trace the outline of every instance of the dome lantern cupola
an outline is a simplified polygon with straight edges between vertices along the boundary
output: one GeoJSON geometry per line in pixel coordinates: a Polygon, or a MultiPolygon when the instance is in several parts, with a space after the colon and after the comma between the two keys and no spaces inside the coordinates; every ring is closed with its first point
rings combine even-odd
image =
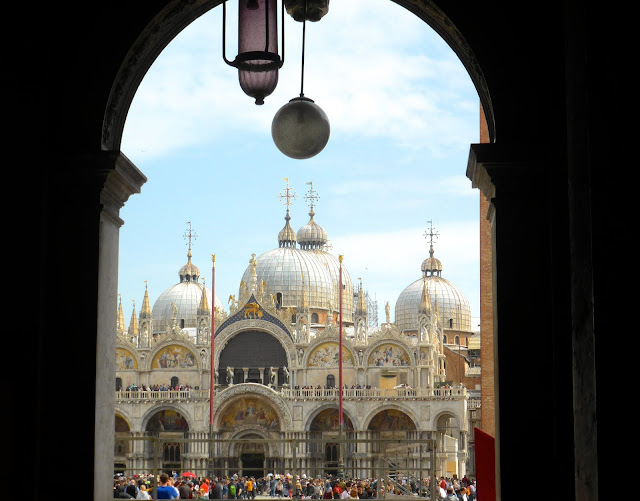
{"type": "Polygon", "coordinates": [[[297,240],[295,231],[291,227],[289,222],[291,218],[289,214],[289,209],[287,209],[285,219],[286,222],[284,228],[279,232],[278,237],[278,243],[280,248],[288,247],[295,248],[296,246],[296,240],[297,240]]]}
{"type": "Polygon", "coordinates": [[[191,246],[192,242],[196,238],[196,234],[192,231],[191,222],[188,222],[189,226],[188,230],[184,236],[188,241],[188,255],[187,253],[188,260],[187,264],[182,267],[179,271],[180,282],[198,282],[200,276],[200,272],[197,266],[194,265],[191,260],[192,258],[191,246]]]}
{"type": "Polygon", "coordinates": [[[325,230],[320,225],[315,222],[314,217],[315,213],[314,208],[315,203],[319,198],[316,191],[313,188],[312,182],[307,182],[310,186],[309,192],[305,196],[305,200],[310,201],[310,210],[309,214],[310,218],[309,222],[299,229],[297,235],[297,240],[301,249],[308,250],[322,250],[326,245],[328,240],[328,236],[325,230]]]}
{"type": "Polygon", "coordinates": [[[422,272],[425,277],[430,276],[436,276],[440,277],[442,273],[442,264],[440,260],[434,257],[434,251],[432,243],[429,251],[430,257],[424,260],[421,267],[422,272]]]}

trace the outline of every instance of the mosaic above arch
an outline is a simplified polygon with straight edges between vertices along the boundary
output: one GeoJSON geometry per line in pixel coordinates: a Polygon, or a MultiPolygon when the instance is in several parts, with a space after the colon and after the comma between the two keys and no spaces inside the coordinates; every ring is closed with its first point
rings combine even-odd
{"type": "Polygon", "coordinates": [[[236,398],[224,409],[221,415],[219,423],[220,431],[233,430],[250,426],[258,426],[264,429],[280,431],[280,422],[277,411],[267,401],[251,396],[236,398]]]}
{"type": "Polygon", "coordinates": [[[411,365],[411,360],[407,352],[398,345],[388,343],[386,344],[382,344],[373,349],[369,356],[368,362],[369,366],[379,366],[383,367],[394,366],[407,366],[411,365]]]}
{"type": "Polygon", "coordinates": [[[188,369],[197,368],[197,359],[194,353],[186,347],[179,345],[169,345],[159,350],[155,355],[152,361],[151,369],[188,369]]]}
{"type": "MultiPolygon", "coordinates": [[[[323,410],[314,417],[310,425],[310,431],[339,431],[339,409],[333,408],[329,408],[323,410]]],[[[343,413],[344,428],[348,430],[353,430],[354,428],[353,424],[348,415],[343,413]]]]}
{"type": "MultiPolygon", "coordinates": [[[[339,342],[330,341],[321,344],[314,348],[312,352],[309,355],[307,365],[309,367],[337,367],[339,363],[339,342]]],[[[343,365],[354,365],[354,361],[351,352],[343,347],[343,365]]]]}
{"type": "Polygon", "coordinates": [[[371,420],[368,426],[368,430],[381,431],[408,431],[415,430],[416,426],[414,422],[407,414],[400,410],[396,409],[385,409],[374,416],[371,420]]]}
{"type": "Polygon", "coordinates": [[[163,409],[153,414],[146,425],[146,431],[155,432],[183,432],[189,430],[189,426],[187,421],[183,415],[177,411],[172,409],[163,409]]]}
{"type": "Polygon", "coordinates": [[[122,348],[116,348],[116,371],[133,370],[138,370],[138,363],[136,358],[129,350],[122,348]]]}

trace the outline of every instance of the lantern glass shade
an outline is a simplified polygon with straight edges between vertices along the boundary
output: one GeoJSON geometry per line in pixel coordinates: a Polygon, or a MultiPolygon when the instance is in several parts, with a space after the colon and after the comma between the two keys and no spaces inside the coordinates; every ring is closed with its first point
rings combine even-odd
{"type": "Polygon", "coordinates": [[[326,113],[310,99],[301,96],[293,99],[283,106],[275,115],[272,124],[272,136],[275,144],[282,153],[291,158],[298,159],[305,159],[313,157],[322,151],[328,142],[330,134],[330,125],[326,113]]]}
{"type": "Polygon", "coordinates": [[[278,52],[277,7],[277,0],[239,0],[238,23],[238,55],[235,62],[238,69],[239,82],[241,87],[246,94],[256,99],[256,104],[264,104],[264,98],[272,93],[278,82],[278,70],[281,65],[281,61],[278,52]]]}

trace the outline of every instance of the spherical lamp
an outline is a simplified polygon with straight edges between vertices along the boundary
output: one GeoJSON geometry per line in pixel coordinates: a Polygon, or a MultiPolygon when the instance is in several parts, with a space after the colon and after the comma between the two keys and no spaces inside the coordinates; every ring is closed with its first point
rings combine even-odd
{"type": "Polygon", "coordinates": [[[328,142],[330,134],[330,127],[329,120],[325,112],[312,100],[303,96],[292,99],[279,110],[274,117],[272,124],[272,136],[275,144],[282,153],[291,158],[298,159],[305,159],[313,157],[322,151],[328,142]]]}

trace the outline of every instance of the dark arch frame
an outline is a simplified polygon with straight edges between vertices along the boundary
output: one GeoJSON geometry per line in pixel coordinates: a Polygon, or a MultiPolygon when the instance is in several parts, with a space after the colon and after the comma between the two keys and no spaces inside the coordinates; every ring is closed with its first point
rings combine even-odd
{"type": "MultiPolygon", "coordinates": [[[[607,333],[622,304],[612,292],[625,288],[626,274],[611,273],[611,249],[616,249],[616,262],[633,262],[631,235],[635,184],[624,182],[628,166],[628,110],[617,97],[624,94],[627,78],[613,78],[632,58],[623,35],[634,32],[626,7],[593,4],[584,0],[570,0],[532,5],[515,2],[468,2],[413,0],[404,3],[421,15],[434,3],[470,44],[490,92],[494,131],[489,134],[491,144],[471,145],[467,175],[486,196],[493,235],[496,331],[496,350],[500,371],[496,387],[496,415],[499,419],[498,461],[507,482],[525,470],[545,463],[557,474],[555,487],[559,497],[592,499],[607,488],[598,480],[600,467],[607,470],[602,479],[616,475],[597,450],[602,436],[597,429],[612,429],[615,392],[605,390],[616,386],[595,332],[607,333]],[[536,339],[536,357],[554,384],[539,387],[534,397],[544,409],[553,409],[554,419],[542,423],[507,397],[516,390],[521,367],[516,356],[523,338],[536,339]],[[530,444],[545,444],[544,451],[531,446],[524,456],[518,444],[522,429],[529,429],[530,444]],[[555,280],[541,280],[522,264],[533,263],[555,280]],[[522,322],[522,318],[542,318],[545,329],[522,322]],[[532,227],[538,230],[536,244],[531,246],[532,227]]],[[[74,433],[95,439],[78,444],[79,454],[87,460],[78,466],[79,475],[94,482],[95,499],[100,499],[111,467],[102,463],[112,447],[95,431],[113,427],[113,415],[109,415],[113,376],[108,354],[115,350],[113,313],[117,304],[117,230],[122,223],[118,210],[147,180],[114,145],[112,121],[105,130],[106,116],[126,115],[121,99],[111,100],[108,95],[133,93],[131,89],[119,88],[118,70],[131,71],[132,49],[145,31],[164,31],[183,6],[174,1],[87,3],[73,0],[57,5],[12,4],[33,29],[16,44],[8,45],[5,86],[7,91],[13,151],[22,152],[18,169],[10,169],[7,185],[26,188],[11,192],[31,230],[25,237],[23,260],[36,266],[35,283],[24,281],[24,296],[35,298],[33,335],[19,337],[24,350],[30,353],[23,374],[32,378],[35,411],[25,416],[24,426],[34,431],[13,449],[25,453],[18,461],[32,472],[34,496],[43,496],[56,475],[48,466],[55,462],[56,438],[49,429],[69,425],[64,417],[51,415],[60,398],[43,383],[60,378],[60,363],[72,347],[77,353],[102,355],[77,357],[77,370],[86,376],[75,383],[77,393],[95,397],[75,410],[74,433]],[[74,324],[62,326],[50,321],[59,315],[59,297],[76,297],[74,324]],[[68,270],[83,270],[83,295],[78,295],[77,274],[68,270]]],[[[191,12],[204,9],[202,0],[184,0],[191,12]]]]}

